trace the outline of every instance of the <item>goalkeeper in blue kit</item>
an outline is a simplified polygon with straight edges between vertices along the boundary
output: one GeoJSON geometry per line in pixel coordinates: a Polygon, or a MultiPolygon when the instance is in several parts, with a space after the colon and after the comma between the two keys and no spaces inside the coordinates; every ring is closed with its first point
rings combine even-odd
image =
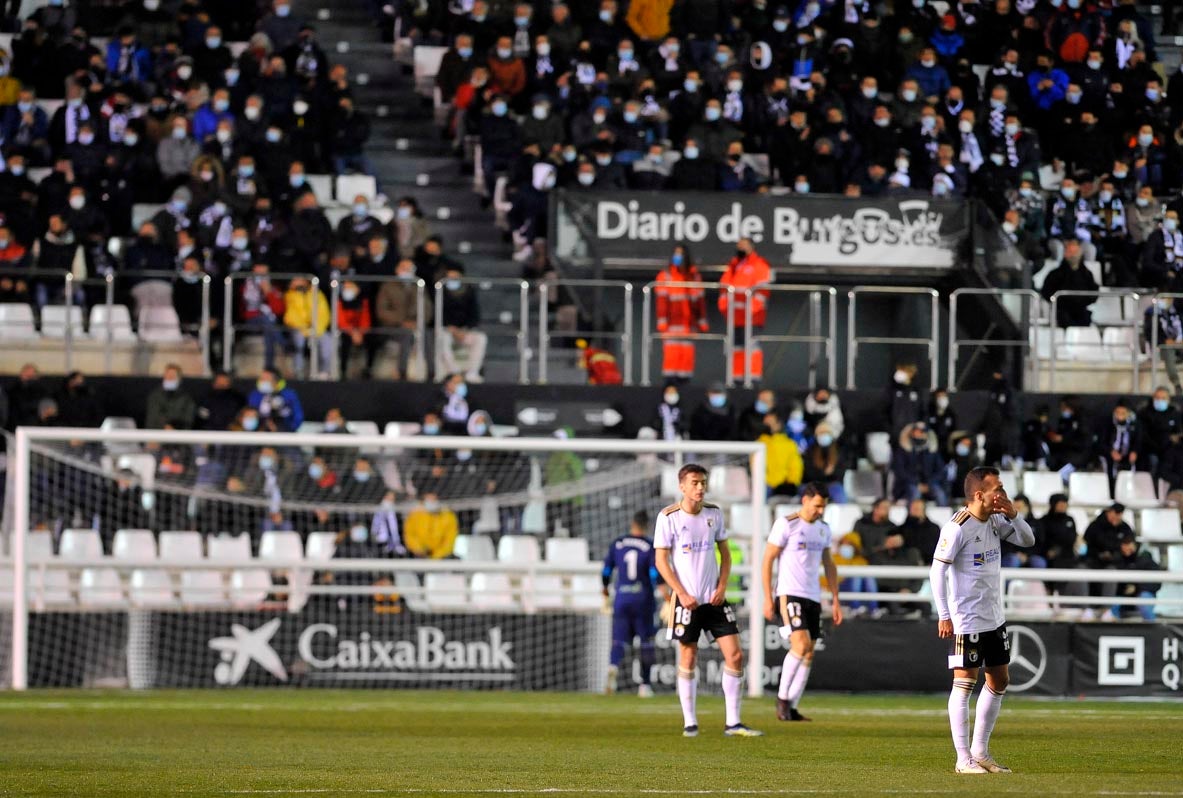
{"type": "Polygon", "coordinates": [[[613,604],[613,627],[609,674],[606,693],[616,692],[620,666],[628,647],[638,640],[642,682],[638,690],[638,696],[652,697],[651,671],[655,661],[654,642],[655,589],[661,580],[656,569],[653,541],[645,535],[650,523],[647,512],[640,511],[633,516],[629,534],[619,537],[611,544],[605,557],[602,575],[604,597],[609,597],[609,588],[615,572],[615,594],[613,604]]]}

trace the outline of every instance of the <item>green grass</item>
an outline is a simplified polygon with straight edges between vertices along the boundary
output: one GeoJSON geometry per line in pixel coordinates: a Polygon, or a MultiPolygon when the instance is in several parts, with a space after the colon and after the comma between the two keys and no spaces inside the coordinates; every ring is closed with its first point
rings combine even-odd
{"type": "Polygon", "coordinates": [[[997,758],[1015,769],[1014,775],[955,776],[943,697],[832,696],[808,695],[802,708],[814,717],[813,724],[776,723],[771,699],[745,702],[745,721],[768,732],[763,739],[723,738],[721,699],[699,699],[701,737],[683,740],[678,702],[668,694],[647,701],[631,696],[505,693],[231,690],[142,692],[48,691],[0,694],[0,795],[208,795],[263,794],[488,795],[502,792],[607,795],[764,794],[771,795],[1183,795],[1183,703],[1047,702],[1007,698],[992,746],[997,758]]]}

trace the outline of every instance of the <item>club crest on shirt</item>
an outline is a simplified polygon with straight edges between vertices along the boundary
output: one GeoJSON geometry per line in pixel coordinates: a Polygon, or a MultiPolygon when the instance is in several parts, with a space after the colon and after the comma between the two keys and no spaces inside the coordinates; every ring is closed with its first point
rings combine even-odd
{"type": "Polygon", "coordinates": [[[707,517],[706,521],[708,528],[713,528],[715,524],[715,519],[712,517],[707,517]]]}

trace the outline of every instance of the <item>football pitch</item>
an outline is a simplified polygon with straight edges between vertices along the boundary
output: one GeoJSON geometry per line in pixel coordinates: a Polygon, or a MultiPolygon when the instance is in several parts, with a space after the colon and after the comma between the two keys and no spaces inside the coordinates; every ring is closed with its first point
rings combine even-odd
{"type": "Polygon", "coordinates": [[[942,697],[807,695],[802,707],[813,723],[777,723],[771,699],[744,701],[744,721],[767,734],[759,739],[724,738],[721,698],[699,698],[700,737],[683,739],[677,698],[667,693],[646,701],[631,695],[606,696],[536,693],[263,690],[118,692],[75,690],[0,694],[0,795],[142,796],[187,795],[717,795],[1183,796],[1183,703],[1050,702],[1008,697],[992,745],[997,759],[1016,770],[1010,775],[956,776],[942,697]]]}

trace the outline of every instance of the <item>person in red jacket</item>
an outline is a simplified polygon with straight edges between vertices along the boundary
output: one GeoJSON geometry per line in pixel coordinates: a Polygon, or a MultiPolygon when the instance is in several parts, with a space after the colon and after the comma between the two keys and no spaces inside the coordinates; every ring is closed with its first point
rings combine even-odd
{"type": "Polygon", "coordinates": [[[371,333],[372,321],[369,300],[361,291],[357,283],[352,281],[346,281],[342,284],[337,303],[338,327],[341,334],[338,344],[341,380],[347,378],[348,364],[354,347],[365,346],[365,366],[361,376],[365,379],[371,378],[375,356],[384,341],[381,336],[371,333]]]}
{"type": "MultiPolygon", "coordinates": [[[[655,287],[657,326],[658,333],[681,334],[705,333],[708,329],[704,289],[685,283],[702,283],[702,276],[694,265],[686,247],[677,245],[671,255],[669,265],[659,273],[655,287]]],[[[692,340],[665,337],[663,344],[662,373],[667,382],[686,382],[693,376],[695,368],[695,345],[692,340]]]]}
{"type": "MultiPolygon", "coordinates": [[[[720,281],[724,286],[733,286],[734,294],[732,299],[725,289],[721,289],[717,305],[722,314],[732,314],[736,337],[732,363],[732,376],[735,381],[743,380],[745,375],[745,345],[749,335],[755,334],[765,323],[767,303],[770,293],[766,290],[752,291],[752,330],[747,329],[747,289],[774,281],[772,271],[767,261],[755,252],[752,240],[744,238],[738,242],[735,256],[731,259],[720,281]]],[[[757,343],[753,348],[750,366],[752,380],[761,380],[763,375],[763,354],[757,343]]]]}
{"type": "Polygon", "coordinates": [[[591,346],[583,339],[577,339],[576,346],[582,352],[581,367],[587,371],[589,385],[619,385],[623,382],[617,359],[614,355],[606,350],[591,346]]]}

